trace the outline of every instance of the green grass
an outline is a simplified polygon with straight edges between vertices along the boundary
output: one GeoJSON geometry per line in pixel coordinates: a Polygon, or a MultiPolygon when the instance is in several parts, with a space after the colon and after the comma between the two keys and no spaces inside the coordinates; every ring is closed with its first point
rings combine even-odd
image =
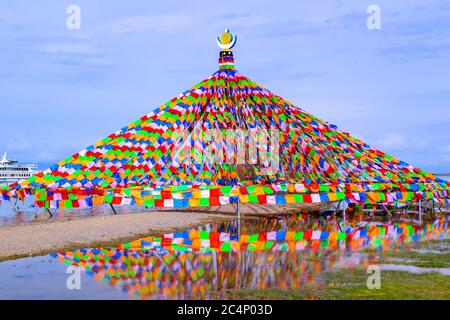
{"type": "Polygon", "coordinates": [[[316,288],[290,289],[245,289],[234,290],[228,291],[228,296],[229,296],[235,299],[252,300],[297,300],[318,299],[319,292],[316,288]]]}
{"type": "MultiPolygon", "coordinates": [[[[434,272],[419,274],[400,271],[381,271],[381,289],[367,289],[368,274],[364,268],[355,268],[353,269],[339,269],[323,274],[324,280],[321,285],[313,286],[309,285],[300,289],[240,289],[229,292],[230,296],[237,299],[255,299],[259,300],[268,299],[324,299],[331,300],[342,299],[346,300],[363,299],[418,300],[437,299],[450,299],[450,277],[434,272]]],[[[440,253],[424,253],[413,251],[404,251],[409,249],[400,247],[400,251],[382,252],[369,250],[364,252],[379,255],[378,263],[391,263],[421,267],[450,268],[450,253],[447,249],[439,250],[440,245],[450,243],[450,239],[425,242],[415,245],[414,249],[427,249],[443,251],[440,253]],[[409,259],[414,260],[405,262],[399,259],[409,259]]]]}
{"type": "Polygon", "coordinates": [[[441,254],[431,253],[407,252],[403,252],[395,255],[390,254],[381,256],[379,263],[411,265],[411,266],[435,268],[450,268],[450,253],[441,254]],[[391,257],[406,259],[411,259],[415,261],[397,261],[388,259],[391,257]]]}
{"type": "Polygon", "coordinates": [[[352,270],[342,270],[325,275],[329,281],[326,289],[320,297],[323,299],[390,299],[394,300],[401,299],[418,299],[422,300],[431,299],[450,299],[450,277],[435,273],[414,274],[409,272],[389,271],[381,271],[381,289],[368,289],[366,284],[367,276],[366,270],[360,269],[354,269],[352,270]]]}
{"type": "Polygon", "coordinates": [[[346,270],[332,272],[325,275],[328,283],[325,287],[319,288],[285,289],[242,289],[229,292],[230,296],[236,299],[247,299],[262,300],[266,299],[281,300],[296,300],[311,299],[334,300],[381,300],[385,299],[392,300],[421,300],[434,299],[439,300],[443,299],[447,300],[450,299],[450,277],[445,276],[437,273],[415,274],[406,272],[390,271],[381,271],[381,289],[368,289],[366,283],[368,275],[365,270],[361,269],[346,270]]]}
{"type": "Polygon", "coordinates": [[[439,268],[450,268],[450,253],[447,249],[443,249],[440,245],[445,245],[450,243],[450,240],[433,240],[435,241],[430,241],[419,243],[414,246],[414,249],[418,249],[440,251],[440,253],[434,252],[423,252],[411,251],[411,248],[399,247],[398,251],[381,252],[372,250],[364,251],[367,253],[373,253],[378,255],[379,259],[378,263],[393,264],[400,264],[420,267],[439,268]],[[406,261],[396,260],[392,258],[407,259],[414,261],[406,261]]]}

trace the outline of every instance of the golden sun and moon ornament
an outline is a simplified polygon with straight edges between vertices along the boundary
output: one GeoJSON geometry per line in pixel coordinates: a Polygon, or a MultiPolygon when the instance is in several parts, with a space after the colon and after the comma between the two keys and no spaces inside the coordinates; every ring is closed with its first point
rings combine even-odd
{"type": "Polygon", "coordinates": [[[217,43],[220,49],[221,49],[224,51],[229,51],[235,45],[237,40],[237,36],[230,33],[228,28],[226,28],[224,32],[221,36],[222,37],[217,37],[217,43]]]}

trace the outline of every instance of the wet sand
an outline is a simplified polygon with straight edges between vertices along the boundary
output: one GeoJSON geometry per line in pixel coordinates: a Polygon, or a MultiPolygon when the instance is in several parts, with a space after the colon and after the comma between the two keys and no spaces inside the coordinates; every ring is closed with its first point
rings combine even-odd
{"type": "MultiPolygon", "coordinates": [[[[52,253],[65,250],[71,250],[79,248],[114,245],[150,235],[181,230],[224,219],[236,219],[236,205],[226,205],[228,206],[199,208],[182,210],[170,210],[124,214],[91,217],[62,221],[49,220],[41,222],[0,227],[0,261],[52,253]]],[[[320,206],[304,206],[300,205],[290,206],[280,206],[248,204],[241,206],[241,215],[265,215],[287,213],[301,209],[317,210],[320,206]]]]}

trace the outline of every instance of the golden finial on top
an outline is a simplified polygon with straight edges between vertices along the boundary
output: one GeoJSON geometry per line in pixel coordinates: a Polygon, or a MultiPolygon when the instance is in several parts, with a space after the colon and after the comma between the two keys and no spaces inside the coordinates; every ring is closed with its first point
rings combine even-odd
{"type": "Polygon", "coordinates": [[[236,44],[237,36],[230,33],[228,27],[219,39],[219,37],[217,37],[217,43],[219,47],[220,48],[225,51],[227,51],[229,50],[236,44]]]}

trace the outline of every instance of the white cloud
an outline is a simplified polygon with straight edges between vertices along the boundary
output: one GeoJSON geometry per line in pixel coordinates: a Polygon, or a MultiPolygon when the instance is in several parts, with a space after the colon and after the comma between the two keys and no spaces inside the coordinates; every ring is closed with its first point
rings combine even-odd
{"type": "Polygon", "coordinates": [[[70,62],[77,61],[85,65],[90,65],[103,66],[110,65],[111,61],[101,52],[88,43],[56,43],[52,44],[48,44],[37,49],[38,51],[47,53],[55,57],[63,59],[59,61],[63,61],[70,62]]]}
{"type": "Polygon", "coordinates": [[[42,48],[42,51],[52,54],[65,54],[86,55],[94,55],[98,53],[98,51],[91,46],[87,44],[60,43],[56,43],[58,44],[51,44],[47,45],[42,48]]]}
{"type": "Polygon", "coordinates": [[[386,134],[385,136],[375,141],[376,146],[382,150],[386,150],[390,151],[395,150],[408,150],[406,149],[422,150],[428,147],[430,145],[426,139],[414,137],[408,137],[398,133],[391,133],[386,134]]]}
{"type": "Polygon", "coordinates": [[[425,139],[418,139],[414,140],[414,141],[416,148],[421,149],[427,148],[429,146],[429,142],[425,139]]]}
{"type": "Polygon", "coordinates": [[[179,12],[180,13],[157,14],[137,15],[121,19],[100,28],[100,33],[107,35],[122,35],[132,33],[136,33],[148,31],[169,32],[188,29],[205,23],[205,17],[199,14],[190,14],[179,12]]]}
{"type": "Polygon", "coordinates": [[[351,137],[352,136],[357,139],[362,140],[360,141],[366,142],[366,138],[365,135],[361,134],[361,133],[356,131],[352,131],[351,133],[351,137]]]}
{"type": "Polygon", "coordinates": [[[408,146],[408,142],[406,138],[406,137],[397,133],[387,133],[383,138],[376,140],[376,144],[379,148],[384,149],[394,150],[401,149],[408,146]]]}
{"type": "MultiPolygon", "coordinates": [[[[30,140],[24,139],[22,139],[18,137],[13,137],[5,140],[7,141],[5,148],[5,151],[12,152],[10,153],[28,151],[29,149],[33,147],[33,145],[30,140]]],[[[0,150],[1,154],[4,150],[0,150]]]]}
{"type": "Polygon", "coordinates": [[[445,161],[449,161],[450,163],[450,145],[448,145],[442,148],[442,156],[445,161]]]}
{"type": "MultiPolygon", "coordinates": [[[[219,14],[215,13],[208,13],[196,11],[181,11],[179,12],[171,12],[135,15],[120,19],[99,28],[94,32],[97,36],[104,35],[120,35],[152,31],[159,32],[173,32],[191,30],[203,27],[210,29],[229,27],[233,30],[238,29],[253,29],[258,30],[258,28],[271,29],[274,25],[287,24],[298,24],[297,17],[288,21],[286,17],[280,17],[271,13],[264,12],[248,13],[234,11],[219,14]]],[[[313,8],[311,14],[306,14],[303,18],[308,20],[302,22],[302,26],[312,25],[316,27],[324,24],[328,21],[336,16],[336,11],[315,11],[313,8]]]]}
{"type": "Polygon", "coordinates": [[[46,150],[41,150],[35,155],[34,159],[38,162],[57,162],[66,157],[68,155],[61,152],[54,152],[46,150]]]}

